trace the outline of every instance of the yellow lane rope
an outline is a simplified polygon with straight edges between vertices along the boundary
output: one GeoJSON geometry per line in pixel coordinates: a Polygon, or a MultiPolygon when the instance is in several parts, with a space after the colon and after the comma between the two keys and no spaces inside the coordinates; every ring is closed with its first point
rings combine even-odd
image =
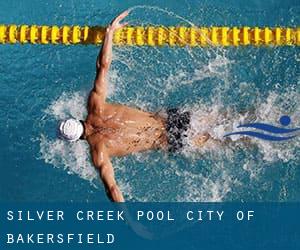
{"type": "MultiPolygon", "coordinates": [[[[247,45],[260,46],[300,46],[300,27],[206,27],[185,27],[181,26],[177,27],[152,26],[146,27],[137,26],[135,27],[127,27],[115,32],[114,39],[114,44],[119,45],[152,46],[189,46],[193,47],[198,46],[243,46],[247,45]]],[[[85,44],[99,44],[103,42],[105,31],[105,27],[93,26],[95,27],[83,26],[48,26],[26,25],[0,25],[0,44],[12,44],[19,43],[23,44],[27,43],[36,44],[62,44],[66,45],[85,44]]]]}

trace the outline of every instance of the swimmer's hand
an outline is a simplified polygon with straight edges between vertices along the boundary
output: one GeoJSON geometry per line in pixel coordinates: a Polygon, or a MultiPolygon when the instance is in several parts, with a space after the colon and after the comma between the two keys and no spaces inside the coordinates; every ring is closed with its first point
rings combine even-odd
{"type": "Polygon", "coordinates": [[[129,11],[127,10],[125,11],[115,18],[107,28],[107,32],[115,32],[115,31],[124,27],[129,24],[127,23],[129,22],[121,23],[120,23],[127,15],[128,17],[129,11]]]}

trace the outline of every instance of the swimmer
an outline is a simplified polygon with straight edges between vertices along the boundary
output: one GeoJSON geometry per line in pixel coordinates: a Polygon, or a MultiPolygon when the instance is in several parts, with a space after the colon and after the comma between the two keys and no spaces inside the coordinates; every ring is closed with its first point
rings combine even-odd
{"type": "MultiPolygon", "coordinates": [[[[93,88],[89,94],[88,103],[88,115],[84,121],[71,118],[60,122],[58,130],[60,138],[72,142],[82,139],[87,141],[90,146],[90,150],[94,166],[98,170],[106,190],[108,197],[115,202],[123,202],[124,198],[116,182],[114,175],[114,171],[110,158],[124,156],[132,153],[150,150],[167,150],[171,152],[176,152],[182,150],[184,135],[189,128],[191,116],[189,112],[182,112],[178,109],[168,109],[166,118],[156,114],[114,103],[109,103],[106,101],[107,93],[107,78],[112,60],[112,52],[113,36],[115,31],[126,26],[129,23],[120,23],[130,12],[125,11],[113,20],[107,28],[103,45],[96,61],[96,75],[93,88]]],[[[205,133],[195,136],[194,141],[195,146],[202,147],[210,138],[209,133],[205,133]]]]}

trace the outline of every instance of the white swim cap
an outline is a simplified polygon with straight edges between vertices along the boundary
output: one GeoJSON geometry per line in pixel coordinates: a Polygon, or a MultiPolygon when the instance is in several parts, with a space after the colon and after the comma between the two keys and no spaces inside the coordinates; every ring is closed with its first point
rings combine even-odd
{"type": "Polygon", "coordinates": [[[59,127],[59,137],[65,140],[73,142],[78,140],[80,138],[84,131],[84,129],[83,125],[79,120],[71,118],[60,122],[59,127]]]}

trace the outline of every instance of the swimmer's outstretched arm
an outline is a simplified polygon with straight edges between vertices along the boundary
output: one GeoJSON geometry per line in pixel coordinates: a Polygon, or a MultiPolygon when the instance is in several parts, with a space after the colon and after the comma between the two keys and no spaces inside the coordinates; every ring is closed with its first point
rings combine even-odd
{"type": "Polygon", "coordinates": [[[96,146],[92,153],[92,159],[95,166],[99,171],[100,177],[101,178],[106,190],[107,194],[110,199],[111,200],[115,202],[124,202],[124,199],[122,194],[118,186],[117,185],[114,175],[114,170],[105,146],[103,143],[100,145],[96,146]]]}
{"type": "Polygon", "coordinates": [[[119,23],[130,13],[127,11],[125,11],[115,18],[107,28],[106,30],[104,42],[96,61],[96,76],[94,84],[94,91],[103,98],[103,101],[105,101],[107,93],[107,75],[111,64],[112,58],[112,48],[113,38],[114,32],[118,29],[122,28],[128,24],[126,23],[119,23]]]}

